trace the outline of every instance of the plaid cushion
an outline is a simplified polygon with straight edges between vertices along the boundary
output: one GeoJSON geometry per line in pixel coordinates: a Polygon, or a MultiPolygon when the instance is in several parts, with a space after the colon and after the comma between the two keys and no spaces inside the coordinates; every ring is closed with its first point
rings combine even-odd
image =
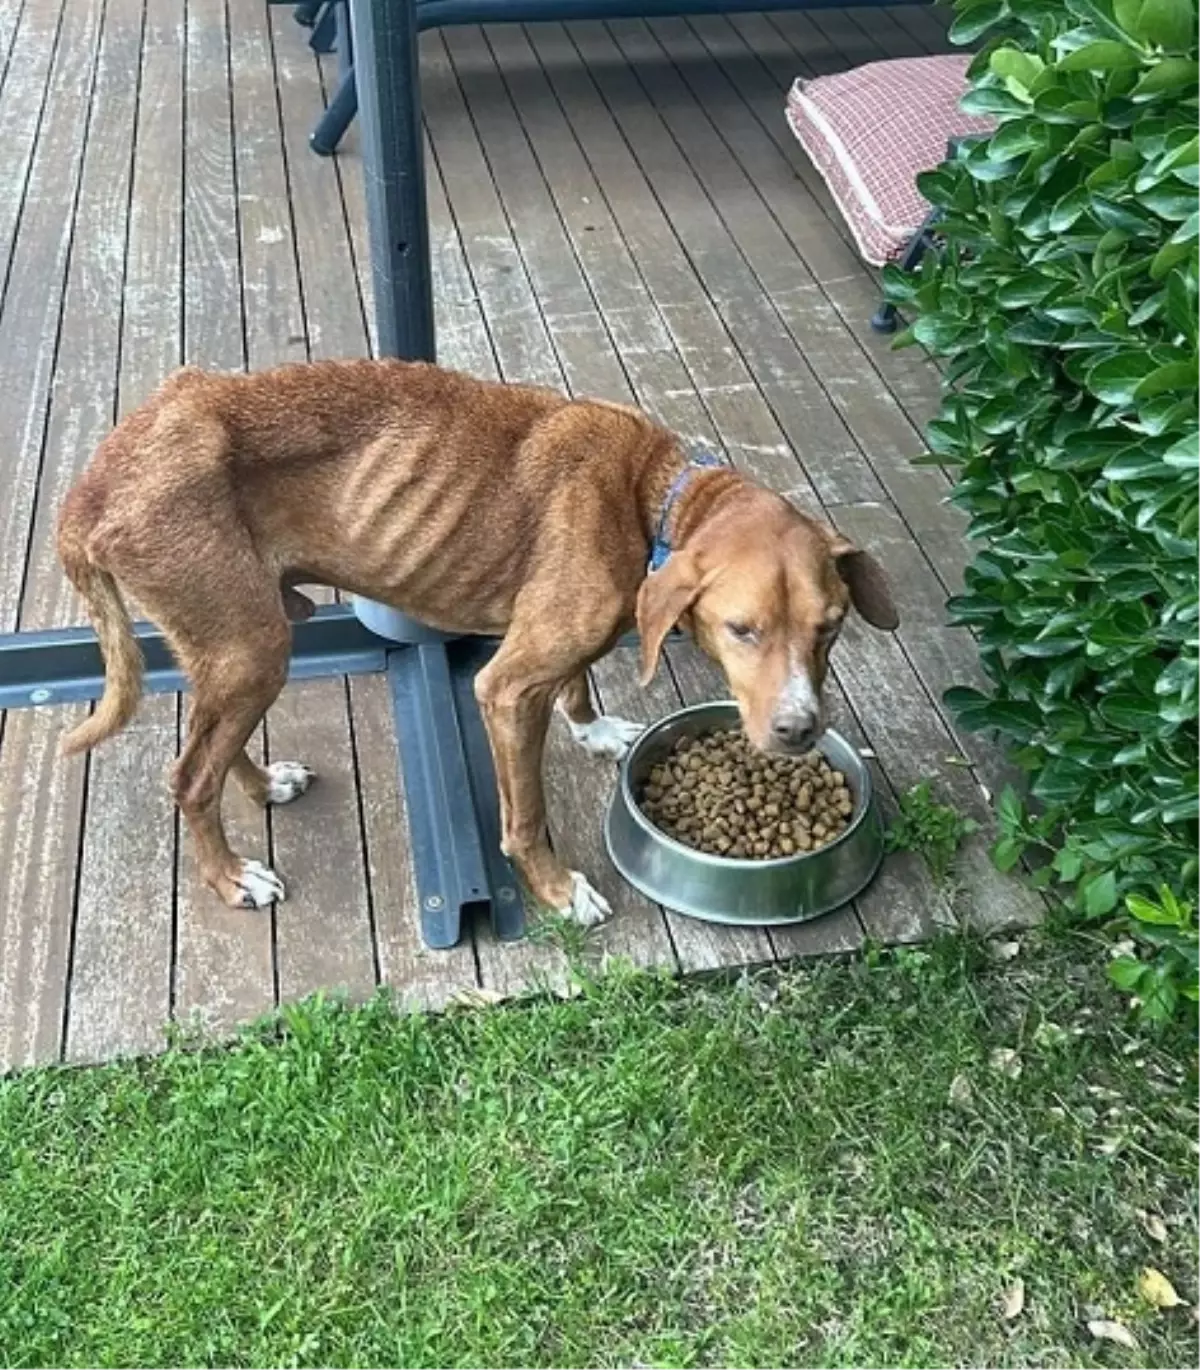
{"type": "Polygon", "coordinates": [[[914,181],[917,173],[941,164],[951,137],[991,132],[996,121],[963,113],[957,105],[965,90],[969,53],[873,62],[845,72],[809,80],[797,79],[788,95],[787,116],[792,130],[826,182],[865,260],[877,267],[897,257],[930,212],[914,181]]]}

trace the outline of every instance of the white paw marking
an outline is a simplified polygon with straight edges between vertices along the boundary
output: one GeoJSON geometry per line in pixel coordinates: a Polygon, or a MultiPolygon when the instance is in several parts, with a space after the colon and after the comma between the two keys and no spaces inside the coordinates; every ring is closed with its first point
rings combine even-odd
{"type": "Polygon", "coordinates": [[[286,804],[296,799],[306,792],[315,777],[315,773],[302,763],[281,761],[270,764],[266,769],[268,779],[267,802],[274,805],[286,804]]]}
{"type": "Polygon", "coordinates": [[[588,724],[579,724],[568,720],[574,739],[590,754],[615,760],[621,760],[644,730],[644,725],[618,717],[601,715],[588,724]]]}
{"type": "Polygon", "coordinates": [[[257,860],[243,860],[236,882],[240,891],[240,906],[247,908],[264,908],[275,902],[281,902],[287,897],[282,879],[272,870],[257,860]]]}
{"type": "Polygon", "coordinates": [[[562,916],[585,927],[595,926],[609,917],[612,911],[609,902],[588,881],[581,873],[572,871],[571,876],[572,886],[570,904],[558,910],[562,916]]]}

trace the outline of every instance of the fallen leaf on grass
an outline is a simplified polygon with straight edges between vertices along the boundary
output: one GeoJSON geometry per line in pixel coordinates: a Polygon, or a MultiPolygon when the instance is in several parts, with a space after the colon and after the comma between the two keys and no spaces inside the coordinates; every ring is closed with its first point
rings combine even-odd
{"type": "Polygon", "coordinates": [[[1146,1266],[1138,1279],[1138,1291],[1146,1302],[1159,1309],[1166,1309],[1179,1306],[1182,1301],[1168,1278],[1155,1268],[1146,1266]]]}
{"type": "Polygon", "coordinates": [[[1017,1279],[1003,1294],[1001,1300],[1001,1315],[1006,1320],[1012,1320],[1016,1318],[1023,1312],[1025,1305],[1025,1286],[1023,1280],[1017,1279]]]}
{"type": "Polygon", "coordinates": [[[995,1048],[989,1058],[989,1064],[992,1069],[1014,1080],[1020,1076],[1023,1066],[1016,1050],[1009,1048],[995,1048]]]}
{"type": "Polygon", "coordinates": [[[960,1073],[954,1077],[949,1088],[949,1102],[954,1105],[964,1107],[971,1103],[973,1096],[973,1089],[969,1078],[965,1075],[960,1073]]]}
{"type": "Polygon", "coordinates": [[[1118,1322],[1104,1319],[1098,1319],[1087,1322],[1087,1327],[1090,1333],[1097,1339],[1108,1341],[1132,1350],[1138,1350],[1138,1344],[1136,1339],[1127,1327],[1118,1322]]]}
{"type": "Polygon", "coordinates": [[[993,960],[999,962],[1007,962],[1018,956],[1021,950],[1021,945],[1018,941],[1007,940],[1005,941],[992,941],[987,944],[989,953],[993,960]]]}
{"type": "Polygon", "coordinates": [[[1140,1212],[1139,1216],[1145,1231],[1152,1240],[1161,1243],[1167,1241],[1168,1233],[1164,1220],[1156,1214],[1145,1212],[1140,1212]]]}
{"type": "Polygon", "coordinates": [[[498,991],[480,987],[466,987],[452,993],[447,1000],[448,1006],[471,1008],[487,1007],[503,1002],[507,996],[498,991]]]}
{"type": "Polygon", "coordinates": [[[1069,1034],[1062,1026],[1049,1020],[1044,1020],[1038,1026],[1034,1033],[1034,1041],[1038,1046],[1046,1048],[1055,1048],[1061,1046],[1069,1040],[1069,1034]]]}

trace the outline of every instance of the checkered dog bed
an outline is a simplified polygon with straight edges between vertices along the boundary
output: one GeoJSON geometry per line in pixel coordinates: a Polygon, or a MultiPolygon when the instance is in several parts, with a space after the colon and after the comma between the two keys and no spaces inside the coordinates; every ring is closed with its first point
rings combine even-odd
{"type": "Polygon", "coordinates": [[[930,208],[916,188],[916,174],[941,164],[951,138],[992,132],[994,120],[964,113],[957,107],[965,88],[970,55],[956,54],[870,63],[843,73],[794,82],[787,100],[787,118],[794,133],[824,179],[866,262],[879,267],[899,256],[926,219],[930,208]]]}

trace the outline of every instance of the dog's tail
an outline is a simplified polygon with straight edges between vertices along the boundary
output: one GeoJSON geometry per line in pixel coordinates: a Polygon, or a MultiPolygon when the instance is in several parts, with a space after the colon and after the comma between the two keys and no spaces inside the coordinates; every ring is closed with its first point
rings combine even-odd
{"type": "Polygon", "coordinates": [[[90,560],[64,536],[60,541],[60,553],[68,576],[83,598],[98,638],[105,665],[105,687],[102,699],[91,716],[65,736],[61,745],[62,754],[71,755],[92,748],[123,728],[135,714],[142,691],[143,660],[128,611],[113,576],[90,560]]]}

